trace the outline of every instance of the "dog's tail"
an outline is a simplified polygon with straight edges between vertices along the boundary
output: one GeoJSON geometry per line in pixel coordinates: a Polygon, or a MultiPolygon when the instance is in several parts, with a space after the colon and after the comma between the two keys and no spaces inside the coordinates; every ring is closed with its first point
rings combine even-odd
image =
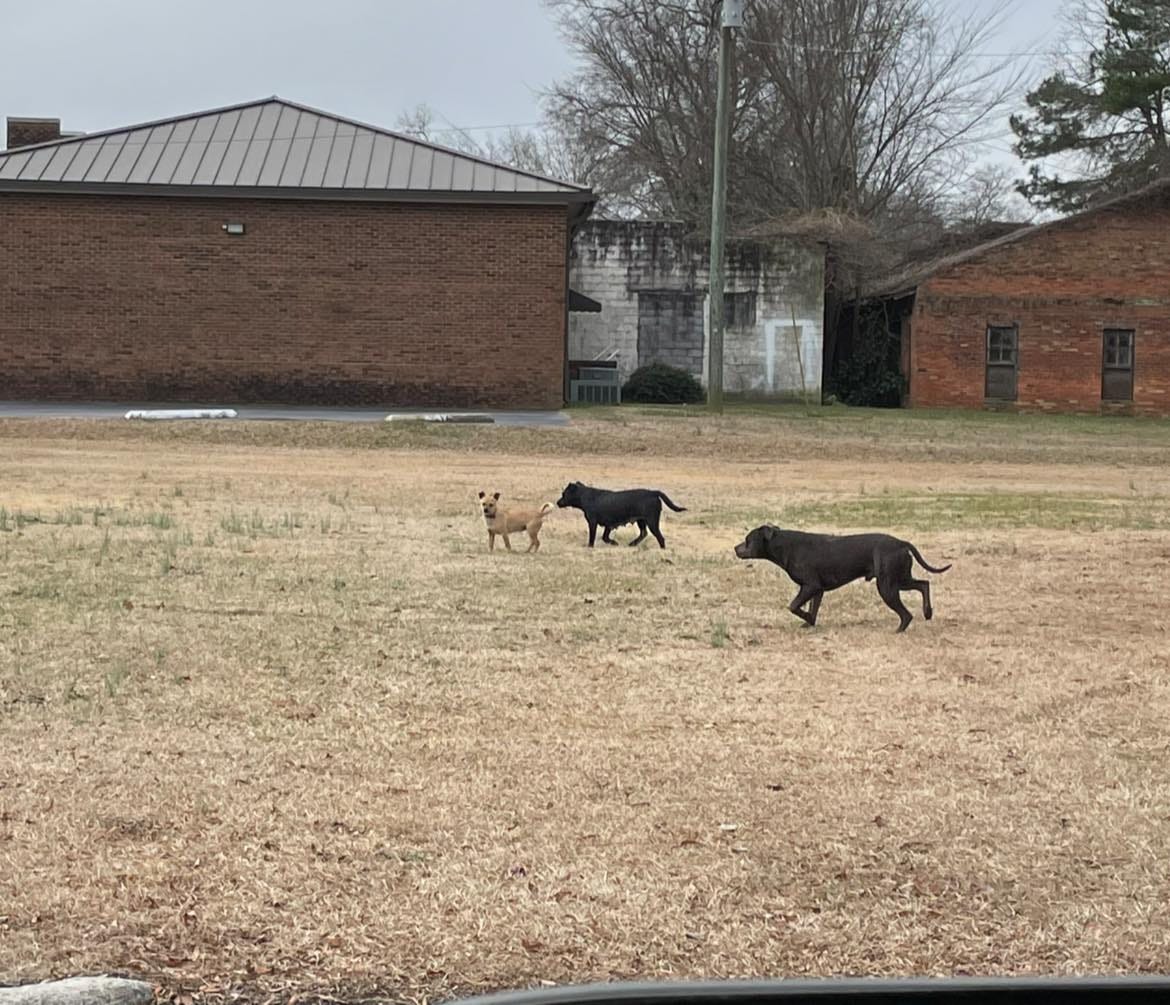
{"type": "Polygon", "coordinates": [[[934,567],[928,564],[913,544],[908,544],[909,551],[921,566],[928,571],[932,573],[939,574],[943,573],[950,569],[952,565],[948,564],[940,568],[934,567]]]}
{"type": "Polygon", "coordinates": [[[540,509],[540,513],[542,516],[555,509],[555,504],[551,502],[547,502],[542,505],[540,509]]]}
{"type": "Polygon", "coordinates": [[[676,512],[682,512],[687,511],[685,507],[678,506],[671,501],[664,492],[658,490],[657,494],[664,503],[672,510],[676,512]]]}

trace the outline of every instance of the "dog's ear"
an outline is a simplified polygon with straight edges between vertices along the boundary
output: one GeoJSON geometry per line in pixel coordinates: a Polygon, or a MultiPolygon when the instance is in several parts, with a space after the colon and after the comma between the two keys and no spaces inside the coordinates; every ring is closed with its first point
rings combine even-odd
{"type": "Polygon", "coordinates": [[[500,497],[501,493],[497,491],[493,495],[493,499],[498,501],[500,497]]]}
{"type": "Polygon", "coordinates": [[[481,491],[478,492],[478,498],[482,500],[485,496],[485,492],[481,490],[481,491]]]}
{"type": "Polygon", "coordinates": [[[776,531],[776,528],[770,525],[765,525],[762,530],[762,535],[765,542],[771,542],[776,531]]]}

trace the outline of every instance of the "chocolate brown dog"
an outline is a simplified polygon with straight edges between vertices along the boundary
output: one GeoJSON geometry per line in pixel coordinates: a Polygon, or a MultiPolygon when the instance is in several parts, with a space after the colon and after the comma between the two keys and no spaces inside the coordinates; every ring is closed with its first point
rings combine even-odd
{"type": "Polygon", "coordinates": [[[509,534],[527,531],[530,542],[527,552],[538,551],[540,546],[539,534],[545,515],[554,508],[553,503],[546,503],[538,509],[526,508],[503,508],[499,502],[501,493],[497,492],[490,495],[481,490],[478,494],[489,539],[489,551],[494,551],[495,539],[497,535],[502,537],[507,550],[511,550],[509,534]]]}
{"type": "Polygon", "coordinates": [[[912,579],[912,558],[930,573],[942,573],[951,568],[949,564],[940,568],[928,565],[913,544],[886,534],[875,533],[840,536],[806,533],[765,525],[752,530],[743,542],[734,548],[739,559],[764,559],[779,565],[801,589],[788,607],[810,627],[815,625],[823,594],[863,577],[867,581],[875,579],[881,599],[902,619],[897,632],[904,632],[913,617],[900,600],[900,591],[913,589],[922,595],[924,619],[930,620],[933,614],[929,581],[912,579]],[[806,603],[811,603],[808,612],[802,609],[806,603]]]}

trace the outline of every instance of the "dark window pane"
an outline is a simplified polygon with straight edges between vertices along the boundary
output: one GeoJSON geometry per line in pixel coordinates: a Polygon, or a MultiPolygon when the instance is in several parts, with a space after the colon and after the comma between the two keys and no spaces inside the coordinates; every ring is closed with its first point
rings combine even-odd
{"type": "Polygon", "coordinates": [[[754,326],[756,322],[756,295],[754,291],[726,293],[724,297],[724,322],[727,327],[736,328],[745,328],[754,326]]]}
{"type": "Polygon", "coordinates": [[[1103,363],[1105,368],[1132,370],[1134,357],[1134,332],[1129,330],[1105,330],[1103,341],[1103,363]]]}
{"type": "Polygon", "coordinates": [[[1102,395],[1103,400],[1110,401],[1132,401],[1132,370],[1126,369],[1108,369],[1103,372],[1102,395]]]}
{"type": "Polygon", "coordinates": [[[1016,349],[1016,332],[1015,328],[995,327],[988,328],[987,357],[988,362],[1010,365],[1014,365],[1016,349]]]}
{"type": "Polygon", "coordinates": [[[1014,401],[1017,397],[1017,350],[1018,334],[1015,327],[989,326],[987,333],[987,358],[985,385],[985,396],[989,399],[1008,401],[1014,401]]]}
{"type": "Polygon", "coordinates": [[[1004,400],[1010,401],[1016,399],[1016,372],[1014,367],[1008,366],[988,366],[986,373],[986,396],[991,399],[1004,400]]]}
{"type": "Polygon", "coordinates": [[[1132,330],[1112,329],[1103,332],[1102,399],[1106,401],[1133,401],[1133,381],[1135,334],[1132,330]]]}

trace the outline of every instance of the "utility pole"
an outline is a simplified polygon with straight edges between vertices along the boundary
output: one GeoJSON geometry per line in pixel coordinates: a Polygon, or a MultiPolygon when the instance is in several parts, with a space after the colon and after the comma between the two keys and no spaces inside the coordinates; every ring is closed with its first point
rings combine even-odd
{"type": "Polygon", "coordinates": [[[710,244],[709,301],[708,404],[713,412],[723,413],[724,286],[725,232],[727,173],[727,150],[729,139],[729,106],[731,86],[731,72],[734,49],[734,29],[743,27],[744,0],[722,0],[720,41],[718,60],[718,80],[713,172],[713,188],[710,244]]]}

